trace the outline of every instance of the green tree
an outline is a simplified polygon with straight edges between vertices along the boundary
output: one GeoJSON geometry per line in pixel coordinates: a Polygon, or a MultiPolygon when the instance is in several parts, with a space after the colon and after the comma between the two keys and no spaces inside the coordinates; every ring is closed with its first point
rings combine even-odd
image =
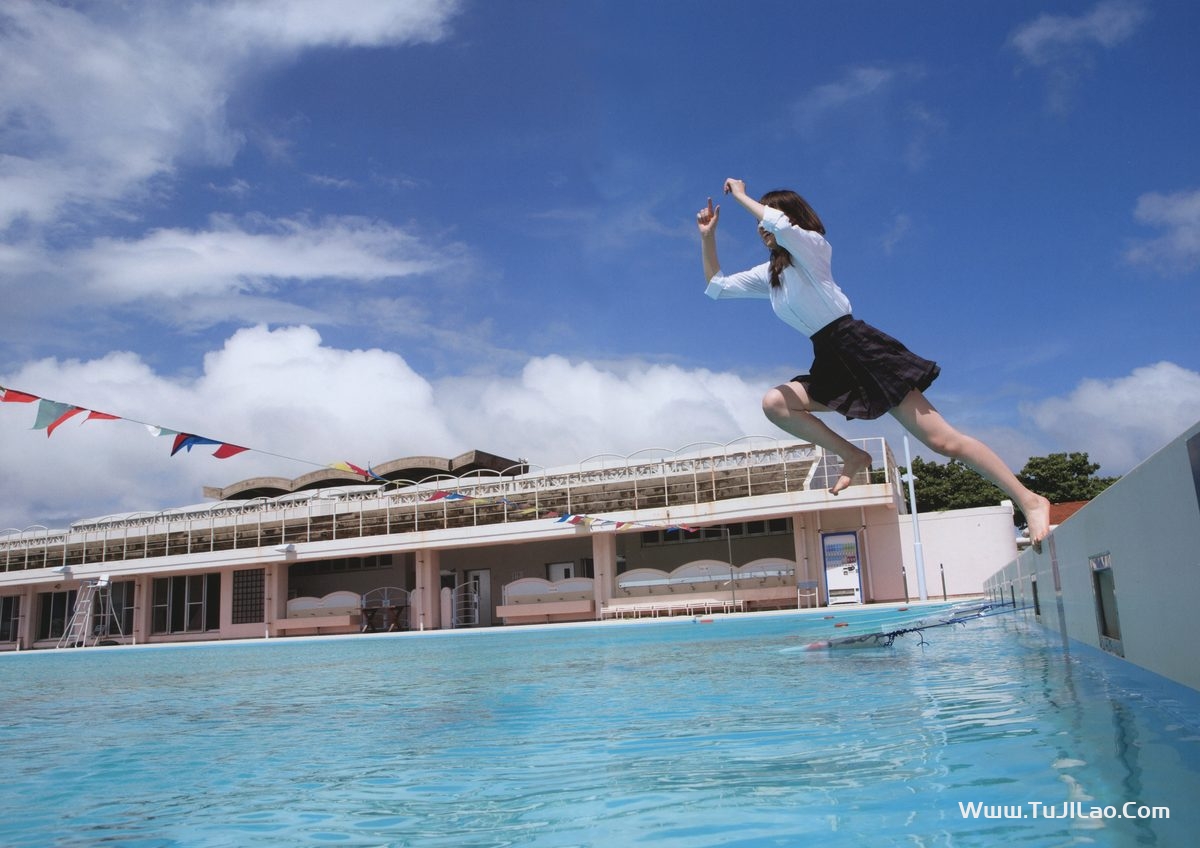
{"type": "Polygon", "coordinates": [[[912,462],[918,511],[929,512],[953,509],[963,509],[997,504],[1006,497],[1001,490],[958,460],[951,460],[945,464],[929,461],[916,457],[912,462]]]}
{"type": "Polygon", "coordinates": [[[1061,503],[1071,501],[1091,500],[1119,479],[1115,477],[1096,477],[1094,473],[1100,469],[1099,464],[1090,462],[1087,453],[1080,452],[1050,454],[1044,457],[1031,457],[1018,475],[1018,479],[1031,490],[1046,497],[1053,503],[1061,503]]]}
{"type": "MultiPolygon", "coordinates": [[[[1000,489],[956,459],[943,464],[923,460],[918,457],[913,459],[914,485],[918,511],[927,512],[995,505],[1008,497],[1000,489]]],[[[1088,453],[1073,452],[1052,454],[1044,457],[1031,457],[1016,476],[1029,489],[1044,496],[1054,503],[1092,499],[1119,478],[1113,477],[1098,477],[1094,475],[1100,466],[1089,461],[1088,453]]],[[[1024,525],[1024,517],[1018,510],[1014,516],[1015,524],[1024,525]]]]}

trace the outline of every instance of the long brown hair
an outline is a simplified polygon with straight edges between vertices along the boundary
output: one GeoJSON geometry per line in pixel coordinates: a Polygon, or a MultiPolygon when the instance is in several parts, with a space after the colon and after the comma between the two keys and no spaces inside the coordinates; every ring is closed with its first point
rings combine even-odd
{"type": "MultiPolygon", "coordinates": [[[[760,197],[760,203],[783,213],[795,226],[824,235],[825,227],[817,214],[803,197],[791,190],[772,190],[760,197]]],[[[792,256],[785,250],[778,246],[770,251],[770,282],[773,287],[779,286],[782,270],[792,264],[792,256]]]]}

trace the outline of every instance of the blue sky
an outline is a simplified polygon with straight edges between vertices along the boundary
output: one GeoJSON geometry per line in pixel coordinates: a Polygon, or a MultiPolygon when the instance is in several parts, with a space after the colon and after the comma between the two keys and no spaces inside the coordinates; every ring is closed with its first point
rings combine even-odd
{"type": "MultiPolygon", "coordinates": [[[[694,213],[732,175],[757,192],[788,186],[807,196],[826,222],[837,277],[857,313],[943,366],[929,397],[955,425],[988,441],[1018,470],[1030,455],[1084,450],[1110,474],[1124,473],[1200,417],[1200,169],[1197,158],[1198,8],[1187,2],[846,2],[447,2],[231,2],[5,4],[0,25],[0,386],[256,448],[231,459],[179,454],[128,422],[67,422],[48,439],[24,404],[0,404],[0,527],[59,526],[86,516],[199,502],[201,488],[260,474],[296,476],[328,462],[376,463],[416,453],[452,456],[476,448],[556,466],[599,454],[775,434],[758,409],[762,391],[807,368],[812,348],[761,302],[705,299],[694,213]]],[[[717,243],[729,271],[763,261],[751,218],[726,202],[717,243]]],[[[884,435],[900,452],[899,427],[886,420],[835,424],[852,437],[884,435]]]]}

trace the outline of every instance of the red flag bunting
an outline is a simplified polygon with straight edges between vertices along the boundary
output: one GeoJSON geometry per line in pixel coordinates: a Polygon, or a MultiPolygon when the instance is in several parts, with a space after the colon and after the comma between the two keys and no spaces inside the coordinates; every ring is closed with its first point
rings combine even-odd
{"type": "Polygon", "coordinates": [[[93,410],[89,410],[88,416],[84,419],[84,423],[93,420],[121,420],[120,416],[110,414],[93,410]]]}
{"type": "Polygon", "coordinates": [[[37,396],[17,391],[13,389],[5,389],[3,393],[2,401],[7,402],[30,403],[42,399],[37,396]]]}
{"type": "Polygon", "coordinates": [[[57,427],[72,417],[85,411],[83,408],[73,406],[63,413],[47,426],[47,437],[49,438],[57,427]]]}

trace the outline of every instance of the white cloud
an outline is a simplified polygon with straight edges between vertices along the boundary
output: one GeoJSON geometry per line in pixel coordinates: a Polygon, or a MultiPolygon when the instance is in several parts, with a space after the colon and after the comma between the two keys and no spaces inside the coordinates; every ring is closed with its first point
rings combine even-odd
{"type": "Polygon", "coordinates": [[[23,404],[0,403],[0,462],[4,463],[6,484],[0,492],[0,527],[66,522],[91,515],[197,503],[203,485],[225,485],[257,474],[295,476],[333,462],[373,463],[411,454],[456,454],[475,445],[463,445],[436,406],[430,383],[411,369],[400,355],[379,350],[339,350],[323,345],[317,332],[304,326],[269,331],[262,326],[240,330],[204,359],[203,372],[196,378],[163,376],[133,353],[115,353],[87,362],[47,359],[29,363],[0,382],[54,400],[76,404],[138,421],[255,448],[228,460],[214,460],[204,448],[170,458],[170,440],[150,437],[144,427],[124,421],[67,422],[49,438],[42,432],[29,432],[35,410],[23,404]]]}
{"type": "Polygon", "coordinates": [[[933,146],[946,130],[946,123],[942,116],[907,93],[926,75],[925,69],[915,63],[889,66],[869,65],[850,67],[838,79],[812,88],[792,104],[791,111],[796,128],[806,139],[848,131],[838,125],[850,125],[849,131],[856,140],[871,142],[898,155],[910,171],[918,171],[931,159],[933,146]]]}
{"type": "Polygon", "coordinates": [[[1011,37],[1010,43],[1028,63],[1039,66],[1077,58],[1079,49],[1110,48],[1130,38],[1147,16],[1142,4],[1123,0],[1105,0],[1088,12],[1077,17],[1045,14],[1019,28],[1011,37]]]}
{"type": "Polygon", "coordinates": [[[210,12],[215,26],[251,44],[294,50],[317,46],[366,47],[437,41],[446,36],[448,19],[456,13],[460,4],[455,0],[342,0],[334,4],[324,0],[231,0],[217,4],[210,12]]]}
{"type": "Polygon", "coordinates": [[[206,3],[107,5],[72,8],[50,3],[6,3],[0,11],[0,150],[0,232],[20,219],[44,224],[74,205],[116,207],[153,188],[157,180],[170,178],[180,161],[227,164],[243,143],[242,133],[229,125],[225,102],[240,79],[266,62],[286,61],[301,50],[319,46],[379,46],[438,40],[458,8],[456,3],[433,0],[359,0],[336,4],[311,0],[206,3]]]}
{"type": "Polygon", "coordinates": [[[443,261],[415,237],[391,225],[354,217],[329,218],[315,223],[302,220],[253,217],[239,221],[227,216],[213,216],[208,230],[159,229],[133,240],[101,239],[72,257],[73,268],[106,296],[118,301],[151,297],[172,299],[266,289],[271,281],[332,279],[371,280],[425,273],[440,267],[443,261]]]}
{"type": "Polygon", "coordinates": [[[1200,268],[1200,190],[1175,192],[1171,194],[1147,193],[1139,197],[1134,215],[1138,222],[1165,230],[1165,234],[1158,238],[1139,242],[1127,251],[1126,258],[1133,263],[1147,265],[1167,273],[1184,272],[1200,268]]]}
{"type": "Polygon", "coordinates": [[[219,195],[224,195],[239,199],[244,199],[248,197],[252,194],[253,188],[246,180],[239,178],[235,178],[225,185],[220,185],[213,183],[209,183],[208,188],[215,193],[219,195]]]}
{"type": "Polygon", "coordinates": [[[7,154],[0,159],[0,229],[21,218],[45,222],[69,204],[113,203],[145,190],[152,179],[170,173],[176,160],[187,155],[215,163],[227,162],[240,143],[240,137],[226,125],[223,109],[226,65],[220,61],[204,62],[180,49],[176,39],[163,32],[122,30],[88,18],[78,10],[47,3],[6,4],[0,16],[0,136],[7,154]]]}
{"type": "Polygon", "coordinates": [[[481,444],[494,443],[500,452],[515,451],[545,465],[575,462],[597,453],[628,453],[651,447],[674,449],[697,440],[727,441],[740,435],[772,433],[772,428],[760,414],[760,398],[766,386],[752,384],[735,375],[634,362],[619,366],[600,366],[586,362],[572,362],[558,355],[531,359],[516,377],[500,379],[492,376],[454,378],[439,386],[439,394],[449,417],[481,444]]]}
{"type": "Polygon", "coordinates": [[[1023,64],[1046,71],[1048,81],[1048,104],[1055,112],[1064,110],[1079,79],[1091,66],[1098,51],[1113,48],[1132,37],[1147,17],[1147,12],[1142,4],[1133,0],[1103,0],[1089,11],[1078,16],[1044,14],[1017,29],[1009,39],[1009,44],[1019,55],[1023,64]]]}
{"type": "MultiPolygon", "coordinates": [[[[782,436],[761,415],[760,398],[767,383],[741,375],[640,362],[599,364],[549,356],[531,359],[515,374],[491,373],[433,381],[414,371],[401,354],[377,349],[349,350],[330,347],[309,326],[270,330],[261,326],[240,330],[204,358],[198,377],[163,376],[135,354],[118,352],[90,361],[39,360],[0,378],[7,385],[54,399],[255,449],[226,460],[213,459],[205,447],[170,458],[170,441],[150,437],[144,428],[123,421],[67,422],[50,437],[30,430],[35,409],[21,404],[0,404],[0,460],[7,484],[0,489],[0,528],[43,523],[58,526],[89,516],[197,503],[204,485],[221,486],[258,475],[296,476],[333,462],[378,463],[408,455],[453,455],[475,448],[547,466],[572,464],[598,454],[628,454],[648,448],[677,449],[696,442],[724,443],[744,435],[782,436]]],[[[980,434],[1018,469],[1030,455],[1065,449],[1085,451],[1109,474],[1124,473],[1200,418],[1200,374],[1161,362],[1115,380],[1086,380],[1067,396],[1025,406],[1026,432],[996,426],[980,434]]],[[[903,463],[903,433],[892,419],[847,423],[833,417],[832,425],[849,438],[884,436],[903,463]]],[[[929,455],[913,440],[917,455],[929,455]]]]}
{"type": "Polygon", "coordinates": [[[897,73],[894,69],[870,66],[860,66],[849,69],[840,80],[817,86],[795,104],[794,111],[798,125],[803,131],[810,131],[820,126],[826,114],[876,96],[887,90],[897,77],[897,73]]]}
{"type": "Polygon", "coordinates": [[[169,441],[150,437],[144,428],[124,421],[67,422],[50,437],[30,430],[35,410],[22,404],[0,404],[0,460],[7,484],[0,490],[0,527],[66,523],[87,516],[196,503],[203,485],[225,485],[255,475],[295,476],[332,462],[377,463],[409,455],[456,455],[474,447],[548,466],[575,462],[600,452],[630,452],[649,447],[678,448],[695,441],[727,441],[747,433],[771,432],[758,407],[762,388],[734,375],[653,365],[598,366],[553,356],[531,360],[519,374],[455,378],[435,384],[413,371],[400,354],[379,350],[345,350],[328,347],[308,326],[269,330],[261,326],[240,330],[204,359],[202,373],[194,378],[164,377],[133,353],[116,353],[88,362],[42,359],[4,376],[0,383],[46,397],[256,449],[227,460],[214,460],[203,447],[171,458],[169,441]]]}
{"type": "Polygon", "coordinates": [[[270,450],[277,444],[283,454],[324,464],[359,456],[362,462],[378,462],[413,453],[456,452],[457,444],[447,420],[436,405],[431,384],[414,371],[399,354],[378,349],[344,350],[324,346],[317,331],[305,326],[271,330],[260,326],[237,331],[222,348],[205,356],[203,374],[194,386],[207,428],[223,427],[236,434],[228,438],[248,446],[270,450]]]}
{"type": "MultiPolygon", "coordinates": [[[[13,308],[28,316],[54,316],[58,328],[73,322],[122,321],[131,316],[160,325],[198,330],[231,320],[243,325],[261,322],[325,324],[350,319],[360,299],[343,297],[345,286],[356,286],[365,297],[371,283],[435,273],[454,262],[462,268],[472,261],[463,246],[442,240],[435,250],[420,236],[387,223],[349,216],[318,219],[212,216],[205,230],[159,229],[128,239],[104,238],[59,254],[33,240],[0,245],[0,295],[13,308]]],[[[411,296],[412,287],[389,285],[386,292],[369,292],[374,302],[411,296]]],[[[408,304],[400,323],[411,328],[420,313],[408,304]]],[[[368,323],[373,315],[359,315],[354,320],[368,323]]]]}
{"type": "Polygon", "coordinates": [[[1133,369],[1130,375],[1110,380],[1088,379],[1081,382],[1069,395],[1027,405],[1022,410],[1038,428],[1072,450],[1086,451],[1092,461],[1101,464],[1104,474],[1123,474],[1200,420],[1200,374],[1168,362],[1133,369]]]}
{"type": "Polygon", "coordinates": [[[946,120],[923,104],[911,103],[905,111],[904,121],[909,135],[904,147],[904,160],[909,169],[915,172],[921,170],[932,157],[931,147],[946,133],[946,120]]]}
{"type": "Polygon", "coordinates": [[[353,180],[335,177],[319,174],[307,174],[306,179],[312,184],[319,187],[335,190],[345,190],[357,187],[357,183],[353,180]]]}
{"type": "Polygon", "coordinates": [[[891,255],[894,250],[908,235],[912,229],[912,221],[911,216],[905,213],[899,213],[894,216],[881,240],[882,246],[885,254],[891,255]]]}

